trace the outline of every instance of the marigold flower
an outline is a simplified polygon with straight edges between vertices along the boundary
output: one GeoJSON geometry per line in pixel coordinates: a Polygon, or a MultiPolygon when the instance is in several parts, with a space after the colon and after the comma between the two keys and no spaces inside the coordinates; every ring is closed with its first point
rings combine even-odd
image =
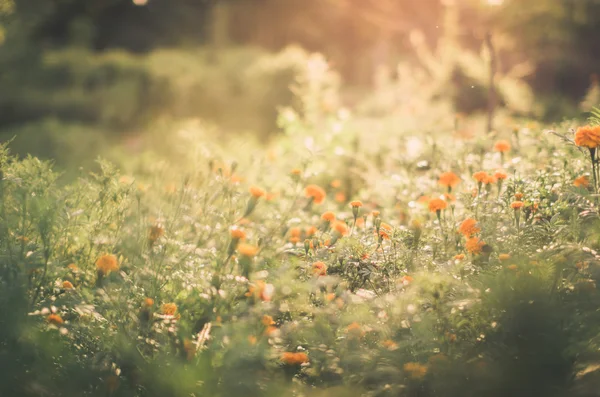
{"type": "Polygon", "coordinates": [[[110,272],[118,270],[119,266],[118,261],[115,255],[105,254],[99,258],[96,262],[96,266],[98,270],[104,275],[108,275],[110,272]]]}
{"type": "Polygon", "coordinates": [[[518,266],[516,264],[512,264],[506,267],[510,270],[516,271],[518,268],[518,266]]]}
{"type": "Polygon", "coordinates": [[[302,172],[301,169],[297,168],[295,168],[290,171],[290,173],[294,176],[300,176],[302,172]]]}
{"type": "Polygon", "coordinates": [[[524,196],[524,194],[520,192],[517,192],[514,194],[514,198],[518,201],[522,200],[522,199],[524,196]]]}
{"type": "Polygon", "coordinates": [[[475,237],[470,237],[466,242],[465,247],[468,252],[474,255],[478,254],[482,252],[482,249],[485,243],[480,240],[479,238],[475,237]]]}
{"type": "Polygon", "coordinates": [[[296,353],[290,352],[286,352],[282,354],[281,359],[282,362],[289,365],[298,365],[309,362],[308,354],[301,352],[296,353]]]}
{"type": "Polygon", "coordinates": [[[440,175],[438,182],[441,185],[450,188],[452,188],[459,184],[461,180],[455,173],[451,172],[445,172],[440,175]]]}
{"type": "Polygon", "coordinates": [[[64,320],[58,315],[53,313],[49,315],[46,320],[51,324],[56,325],[60,325],[64,323],[64,320]]]}
{"type": "Polygon", "coordinates": [[[248,291],[245,296],[249,297],[254,296],[266,302],[270,302],[275,292],[275,288],[272,284],[268,284],[261,280],[260,280],[255,283],[249,285],[248,291]]]}
{"type": "Polygon", "coordinates": [[[71,272],[76,273],[80,270],[79,269],[77,265],[73,263],[72,263],[67,266],[67,267],[71,272]]]}
{"type": "Polygon", "coordinates": [[[487,174],[485,178],[483,179],[483,183],[487,185],[496,183],[497,181],[495,177],[493,175],[487,174]]]}
{"type": "Polygon", "coordinates": [[[149,307],[153,306],[154,304],[154,300],[151,298],[148,297],[144,299],[144,306],[149,307]]]}
{"type": "Polygon", "coordinates": [[[293,237],[297,237],[298,239],[301,235],[301,229],[298,227],[294,227],[290,229],[290,235],[293,237]]]}
{"type": "Polygon", "coordinates": [[[246,234],[242,229],[235,227],[234,227],[230,229],[230,234],[233,240],[242,240],[246,238],[246,234]]]}
{"type": "Polygon", "coordinates": [[[395,350],[398,348],[398,344],[392,340],[388,340],[390,339],[383,341],[382,344],[386,349],[391,350],[395,350]]]}
{"type": "Polygon", "coordinates": [[[62,283],[62,286],[63,288],[69,290],[67,289],[72,289],[74,288],[73,284],[69,281],[67,280],[62,283]]]}
{"type": "Polygon", "coordinates": [[[336,221],[333,226],[333,227],[336,232],[342,236],[344,236],[348,234],[348,228],[345,222],[340,221],[336,221]]]}
{"type": "Polygon", "coordinates": [[[379,217],[380,215],[380,211],[375,210],[372,212],[372,216],[375,218],[379,217]]]}
{"type": "Polygon", "coordinates": [[[321,219],[328,222],[333,222],[336,218],[335,214],[329,210],[321,215],[321,219]]]}
{"type": "Polygon", "coordinates": [[[358,200],[350,202],[350,206],[353,208],[358,208],[363,206],[363,203],[361,201],[358,200]]]}
{"type": "Polygon", "coordinates": [[[177,308],[176,304],[172,303],[164,303],[161,308],[161,312],[163,315],[167,315],[174,316],[177,312],[177,308]]]}
{"type": "Polygon", "coordinates": [[[250,194],[256,199],[258,199],[261,197],[265,196],[266,193],[265,190],[255,186],[251,186],[249,190],[250,194]]]}
{"type": "Polygon", "coordinates": [[[335,201],[339,203],[343,203],[346,202],[346,195],[342,192],[337,192],[335,195],[335,201]]]}
{"type": "Polygon", "coordinates": [[[311,226],[306,229],[306,235],[307,237],[311,237],[315,235],[317,233],[318,229],[314,226],[311,226]]]}
{"type": "Polygon", "coordinates": [[[334,188],[336,189],[341,187],[342,183],[339,179],[336,179],[332,181],[330,185],[334,188]]]}
{"type": "Polygon", "coordinates": [[[365,333],[362,328],[361,325],[356,322],[354,322],[347,326],[346,332],[352,337],[360,337],[364,335],[365,333]]]}
{"type": "Polygon", "coordinates": [[[381,229],[379,232],[379,235],[382,240],[389,240],[390,238],[389,234],[385,230],[381,229]]]}
{"type": "Polygon", "coordinates": [[[573,185],[577,187],[588,187],[590,183],[588,177],[585,175],[584,175],[577,178],[573,181],[573,185]]]}
{"type": "Polygon", "coordinates": [[[506,140],[500,140],[495,143],[494,148],[495,151],[498,152],[502,153],[510,151],[511,147],[510,143],[506,140]]]}
{"type": "Polygon", "coordinates": [[[319,261],[312,264],[312,273],[317,276],[323,276],[327,275],[327,267],[325,263],[323,262],[319,261]]]}
{"type": "Polygon", "coordinates": [[[382,222],[380,226],[380,228],[384,229],[390,232],[393,231],[393,227],[390,225],[386,223],[382,222]]]}
{"type": "Polygon", "coordinates": [[[250,244],[242,243],[237,246],[237,249],[239,253],[239,254],[245,257],[251,258],[257,255],[259,248],[250,244]]]}
{"type": "Polygon", "coordinates": [[[445,193],[444,196],[444,200],[448,202],[454,202],[456,201],[456,197],[453,194],[449,193],[445,193]]]}
{"type": "Polygon", "coordinates": [[[414,281],[414,278],[408,275],[406,275],[401,278],[401,281],[404,286],[408,285],[414,281]]]}
{"type": "Polygon", "coordinates": [[[305,194],[307,198],[311,198],[312,200],[315,204],[319,204],[323,202],[326,196],[326,192],[320,187],[316,185],[308,185],[305,189],[305,194]]]}
{"type": "Polygon", "coordinates": [[[515,209],[513,210],[518,210],[522,208],[524,205],[525,204],[521,201],[515,201],[511,203],[511,208],[515,209]]]}
{"type": "Polygon", "coordinates": [[[271,316],[267,315],[263,315],[263,316],[261,320],[262,324],[266,326],[270,326],[275,325],[275,322],[271,316]]]}
{"type": "Polygon", "coordinates": [[[508,178],[508,175],[502,170],[498,170],[494,173],[494,177],[499,181],[504,180],[508,178]]]}
{"type": "Polygon", "coordinates": [[[437,212],[443,210],[447,208],[447,202],[439,198],[433,198],[429,203],[429,208],[430,212],[437,212]]]}
{"type": "Polygon", "coordinates": [[[465,255],[463,254],[458,254],[454,256],[455,261],[456,260],[460,260],[459,261],[464,259],[465,257],[465,255]]]}
{"type": "Polygon", "coordinates": [[[403,368],[404,370],[410,378],[415,379],[423,379],[426,375],[428,370],[427,366],[414,362],[410,362],[405,364],[404,364],[403,368]]]}
{"type": "Polygon", "coordinates": [[[590,149],[594,149],[600,145],[600,126],[593,127],[589,126],[579,127],[575,134],[575,145],[582,147],[586,147],[590,149]]]}
{"type": "Polygon", "coordinates": [[[465,237],[469,238],[478,233],[482,230],[481,229],[478,224],[478,222],[474,219],[472,218],[468,218],[462,222],[459,227],[459,232],[465,236],[465,237]]]}
{"type": "Polygon", "coordinates": [[[500,254],[498,258],[499,258],[500,261],[505,261],[510,259],[511,257],[511,255],[506,253],[502,253],[504,254],[500,254]]]}
{"type": "Polygon", "coordinates": [[[484,171],[478,171],[473,174],[473,178],[478,182],[480,183],[484,183],[488,176],[488,173],[484,171]]]}

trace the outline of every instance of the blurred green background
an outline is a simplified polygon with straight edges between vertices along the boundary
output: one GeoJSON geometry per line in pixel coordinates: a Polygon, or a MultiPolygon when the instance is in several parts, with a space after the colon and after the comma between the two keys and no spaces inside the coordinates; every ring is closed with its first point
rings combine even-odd
{"type": "MultiPolygon", "coordinates": [[[[435,74],[428,59],[442,56],[434,50],[442,48],[449,36],[461,51],[471,51],[485,58],[485,36],[491,33],[498,60],[498,74],[524,83],[534,99],[528,105],[508,109],[515,115],[550,121],[582,116],[600,97],[595,75],[600,72],[600,0],[144,0],[0,0],[0,141],[14,139],[11,150],[55,159],[60,167],[83,166],[116,142],[135,147],[146,130],[168,120],[199,118],[216,125],[220,134],[251,133],[265,140],[277,133],[276,117],[279,106],[295,106],[292,90],[297,68],[306,62],[308,52],[322,52],[343,80],[340,99],[342,106],[358,106],[373,88],[382,72],[394,75],[397,63],[407,62],[440,80],[438,95],[451,98],[456,113],[473,114],[484,110],[487,91],[486,70],[465,70],[470,61],[448,65],[450,73],[435,74]]],[[[500,97],[500,103],[506,106],[508,99],[500,97]]]]}

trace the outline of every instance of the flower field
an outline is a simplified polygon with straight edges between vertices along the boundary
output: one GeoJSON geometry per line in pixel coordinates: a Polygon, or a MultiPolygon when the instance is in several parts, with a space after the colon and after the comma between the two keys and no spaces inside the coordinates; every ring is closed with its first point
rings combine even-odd
{"type": "Polygon", "coordinates": [[[4,144],[0,152],[0,396],[420,396],[595,396],[600,358],[600,297],[597,287],[600,276],[600,222],[598,208],[598,119],[548,126],[499,114],[495,133],[483,134],[480,120],[453,115],[443,103],[379,104],[380,113],[346,110],[339,105],[330,71],[313,66],[306,80],[299,80],[300,109],[281,109],[279,122],[284,134],[263,145],[239,136],[216,139],[206,126],[192,122],[174,126],[172,138],[147,153],[124,157],[116,166],[101,160],[99,172],[82,171],[79,179],[65,184],[49,163],[34,158],[16,159],[4,144]]]}

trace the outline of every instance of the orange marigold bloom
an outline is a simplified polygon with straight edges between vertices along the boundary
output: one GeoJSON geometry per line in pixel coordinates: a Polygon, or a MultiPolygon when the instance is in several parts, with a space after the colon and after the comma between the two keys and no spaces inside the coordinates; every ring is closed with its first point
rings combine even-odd
{"type": "Polygon", "coordinates": [[[516,264],[512,264],[508,266],[507,267],[507,268],[514,271],[518,269],[518,266],[516,264]]]}
{"type": "Polygon", "coordinates": [[[392,230],[393,232],[393,227],[390,225],[384,222],[382,222],[380,226],[381,229],[384,229],[391,232],[392,230]]]}
{"type": "Polygon", "coordinates": [[[431,212],[435,212],[443,210],[447,208],[447,202],[439,198],[433,198],[429,203],[429,209],[431,212]]]}
{"type": "Polygon", "coordinates": [[[58,325],[60,325],[64,323],[64,320],[58,315],[53,313],[49,315],[46,320],[51,324],[58,325]]]}
{"type": "Polygon", "coordinates": [[[515,201],[511,203],[511,208],[515,209],[513,210],[518,210],[522,208],[524,205],[525,204],[521,201],[515,201]]]}
{"type": "Polygon", "coordinates": [[[339,203],[344,203],[346,200],[346,195],[342,192],[337,192],[335,195],[335,201],[339,203]]]}
{"type": "Polygon", "coordinates": [[[398,348],[398,344],[392,340],[388,340],[390,339],[383,341],[382,344],[386,349],[391,350],[395,350],[398,348]]]}
{"type": "Polygon", "coordinates": [[[336,189],[340,187],[341,187],[342,183],[339,179],[336,179],[332,181],[330,185],[332,185],[330,186],[336,189]]]}
{"type": "Polygon", "coordinates": [[[290,229],[290,235],[293,237],[298,237],[298,239],[301,235],[301,229],[298,227],[294,227],[290,229]]]}
{"type": "Polygon", "coordinates": [[[354,322],[347,326],[346,332],[351,336],[354,337],[360,337],[364,335],[365,333],[362,329],[361,325],[356,322],[354,322]]]}
{"type": "Polygon", "coordinates": [[[488,173],[484,171],[479,171],[475,173],[474,172],[473,177],[476,181],[481,183],[485,182],[486,178],[488,177],[488,173]]]}
{"type": "Polygon", "coordinates": [[[65,289],[72,289],[74,288],[73,284],[69,281],[65,281],[62,283],[62,287],[65,289]]]}
{"type": "Polygon", "coordinates": [[[588,177],[585,175],[584,175],[577,178],[573,181],[573,185],[577,187],[588,187],[590,182],[589,181],[588,177]]]}
{"type": "Polygon", "coordinates": [[[268,315],[263,315],[262,320],[261,319],[262,324],[266,326],[270,326],[275,325],[275,323],[272,317],[268,315]]]}
{"type": "Polygon", "coordinates": [[[271,301],[275,291],[275,287],[271,284],[268,284],[261,280],[259,280],[254,284],[250,284],[249,289],[245,296],[249,297],[254,296],[262,300],[267,302],[271,301]]]}
{"type": "Polygon", "coordinates": [[[232,238],[233,239],[238,240],[242,240],[246,238],[246,234],[242,229],[235,227],[234,227],[230,229],[230,234],[232,238]]]}
{"type": "Polygon", "coordinates": [[[463,254],[458,254],[454,256],[455,261],[456,260],[460,260],[459,261],[464,259],[465,257],[465,255],[463,254]]]}
{"type": "Polygon", "coordinates": [[[504,180],[508,178],[508,175],[502,170],[498,170],[494,173],[494,177],[498,180],[504,180]]]}
{"type": "Polygon", "coordinates": [[[503,253],[505,254],[500,254],[498,258],[499,258],[500,261],[505,261],[510,259],[511,257],[511,255],[509,254],[503,253]]]}
{"type": "Polygon", "coordinates": [[[96,261],[96,265],[97,269],[105,275],[109,274],[110,272],[118,270],[119,266],[118,261],[115,255],[105,254],[96,261]]]}
{"type": "Polygon", "coordinates": [[[320,261],[319,261],[312,264],[312,272],[314,275],[321,276],[325,276],[327,273],[327,267],[325,263],[320,261]]]}
{"type": "Polygon", "coordinates": [[[575,134],[575,143],[577,146],[586,147],[592,149],[598,147],[600,144],[600,126],[591,127],[590,125],[578,128],[575,134]]]}
{"type": "Polygon", "coordinates": [[[255,246],[248,244],[242,243],[238,245],[237,249],[240,255],[250,258],[251,258],[257,255],[259,248],[255,246]]]}
{"type": "Polygon", "coordinates": [[[345,222],[340,221],[336,221],[333,226],[334,230],[341,235],[344,236],[348,234],[348,228],[345,222]]]}
{"type": "Polygon", "coordinates": [[[281,359],[282,362],[289,365],[298,365],[309,362],[308,354],[301,352],[296,353],[290,352],[286,352],[282,354],[281,359]]]}
{"type": "Polygon", "coordinates": [[[350,202],[350,206],[354,208],[358,208],[363,206],[363,203],[361,201],[358,200],[350,202]]]}
{"type": "Polygon", "coordinates": [[[250,194],[256,199],[265,196],[266,192],[262,189],[258,187],[254,186],[251,186],[249,190],[250,194]]]}
{"type": "Polygon", "coordinates": [[[482,249],[485,243],[480,240],[479,238],[475,237],[470,237],[466,242],[466,243],[465,247],[468,252],[474,255],[482,252],[482,249]]]}
{"type": "Polygon", "coordinates": [[[311,226],[306,229],[306,233],[307,237],[311,237],[315,235],[317,233],[318,229],[314,226],[311,226]]]}
{"type": "Polygon", "coordinates": [[[502,153],[510,151],[511,147],[510,143],[506,140],[500,140],[496,142],[494,146],[494,150],[497,152],[501,152],[502,153]]]}
{"type": "Polygon", "coordinates": [[[443,186],[452,188],[459,184],[461,180],[455,173],[451,172],[446,172],[441,174],[439,178],[438,183],[443,186]]]}
{"type": "Polygon", "coordinates": [[[519,192],[517,192],[514,194],[514,198],[518,201],[522,200],[523,196],[524,197],[523,193],[519,192]]]}
{"type": "Polygon", "coordinates": [[[372,216],[375,218],[379,217],[380,215],[380,211],[375,210],[372,212],[372,216]]]}
{"type": "Polygon", "coordinates": [[[465,236],[465,237],[469,238],[478,233],[481,232],[481,228],[479,227],[478,223],[475,219],[471,218],[467,218],[469,219],[464,220],[459,227],[459,232],[465,236]]]}
{"type": "Polygon", "coordinates": [[[444,196],[444,200],[446,200],[448,202],[454,202],[456,201],[456,197],[453,194],[449,193],[445,193],[444,196]]]}
{"type": "Polygon", "coordinates": [[[321,215],[321,219],[326,221],[329,222],[333,222],[336,218],[335,214],[329,210],[321,215]]]}
{"type": "Polygon", "coordinates": [[[389,240],[390,238],[389,234],[384,230],[382,228],[379,232],[379,236],[384,240],[389,240]]]}
{"type": "Polygon", "coordinates": [[[144,306],[149,307],[153,306],[154,304],[154,300],[151,298],[148,297],[144,299],[144,306]]]}
{"type": "Polygon", "coordinates": [[[487,174],[485,178],[483,179],[483,183],[486,184],[493,184],[497,182],[496,178],[493,175],[487,174]]]}
{"type": "Polygon", "coordinates": [[[323,202],[326,196],[326,192],[320,187],[316,185],[310,185],[305,188],[305,196],[312,199],[314,203],[319,204],[323,202]]]}
{"type": "Polygon", "coordinates": [[[403,368],[404,370],[410,378],[415,379],[423,379],[426,375],[428,370],[427,366],[414,362],[410,362],[405,364],[404,364],[403,368]]]}
{"type": "Polygon", "coordinates": [[[414,279],[414,278],[408,275],[406,275],[401,278],[402,285],[408,285],[415,280],[414,279]]]}
{"type": "Polygon", "coordinates": [[[172,316],[176,314],[177,310],[177,306],[173,303],[166,303],[162,305],[161,310],[162,314],[166,315],[170,315],[172,316]]]}
{"type": "Polygon", "coordinates": [[[300,176],[302,172],[301,169],[297,168],[293,168],[295,169],[292,169],[290,173],[295,176],[300,176]]]}

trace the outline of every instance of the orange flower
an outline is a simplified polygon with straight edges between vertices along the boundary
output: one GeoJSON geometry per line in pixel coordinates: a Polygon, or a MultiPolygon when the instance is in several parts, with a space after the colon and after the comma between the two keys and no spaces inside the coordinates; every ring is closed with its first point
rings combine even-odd
{"type": "Polygon", "coordinates": [[[282,354],[281,359],[282,362],[289,365],[298,365],[309,362],[308,355],[305,353],[300,352],[296,353],[290,352],[286,352],[282,354]]]}
{"type": "Polygon", "coordinates": [[[318,229],[314,226],[311,226],[306,229],[306,233],[307,237],[311,237],[315,235],[317,233],[318,229]]]}
{"type": "Polygon", "coordinates": [[[479,171],[473,174],[473,177],[477,182],[484,183],[488,176],[488,173],[484,171],[479,171]]]}
{"type": "Polygon", "coordinates": [[[152,298],[148,298],[148,297],[144,299],[144,306],[149,307],[153,306],[154,304],[154,300],[152,298]]]}
{"type": "Polygon", "coordinates": [[[502,170],[497,170],[494,175],[494,177],[498,180],[503,180],[507,179],[508,175],[502,170]]]}
{"type": "Polygon", "coordinates": [[[237,249],[240,254],[241,255],[245,257],[251,258],[257,255],[259,248],[255,246],[248,244],[242,243],[238,245],[237,249]]]}
{"type": "Polygon", "coordinates": [[[461,180],[455,173],[451,172],[445,172],[440,175],[438,182],[441,185],[450,188],[452,188],[459,184],[461,180]]]}
{"type": "Polygon", "coordinates": [[[115,255],[105,254],[99,258],[96,262],[96,266],[99,272],[105,275],[109,274],[110,272],[118,270],[119,266],[118,261],[115,255]]]}
{"type": "Polygon", "coordinates": [[[319,261],[312,264],[312,273],[317,276],[325,276],[327,273],[327,267],[324,262],[319,261]]]}
{"type": "Polygon", "coordinates": [[[500,254],[498,258],[499,258],[500,261],[505,261],[510,259],[511,257],[511,255],[509,254],[503,253],[505,254],[500,254]]]}
{"type": "Polygon", "coordinates": [[[58,315],[53,313],[48,316],[46,320],[51,324],[56,325],[60,325],[64,323],[64,320],[58,315]]]}
{"type": "Polygon", "coordinates": [[[390,339],[383,341],[382,344],[386,349],[391,350],[395,350],[398,348],[398,344],[392,340],[388,340],[390,339]]]}
{"type": "Polygon", "coordinates": [[[266,326],[270,326],[275,325],[275,323],[272,317],[268,315],[263,315],[262,320],[261,319],[262,324],[266,326]]]}
{"type": "Polygon", "coordinates": [[[426,375],[428,370],[427,366],[414,362],[410,362],[405,364],[404,364],[403,368],[404,370],[410,378],[415,379],[423,379],[426,375]]]}
{"type": "Polygon", "coordinates": [[[379,235],[382,240],[389,240],[390,238],[389,234],[384,230],[382,228],[379,232],[379,235]]]}
{"type": "Polygon", "coordinates": [[[483,181],[484,184],[492,184],[496,183],[497,180],[496,179],[493,175],[487,174],[483,181]]]}
{"type": "Polygon", "coordinates": [[[444,196],[444,200],[448,202],[454,202],[456,201],[456,197],[453,194],[449,193],[445,193],[444,196]]]}
{"type": "Polygon", "coordinates": [[[333,222],[336,218],[335,214],[329,210],[321,215],[321,219],[326,221],[329,222],[333,222]]]}
{"type": "Polygon", "coordinates": [[[447,208],[447,202],[439,198],[433,198],[429,203],[429,210],[432,212],[437,212],[443,210],[447,208]]]}
{"type": "Polygon", "coordinates": [[[342,236],[344,236],[348,234],[348,228],[345,222],[340,221],[336,221],[333,226],[336,232],[342,236]]]}
{"type": "Polygon", "coordinates": [[[265,196],[266,192],[262,189],[258,187],[254,186],[251,186],[249,190],[250,194],[256,199],[258,199],[261,197],[265,196]]]}
{"type": "Polygon", "coordinates": [[[465,237],[469,238],[478,233],[482,230],[481,229],[478,225],[477,221],[476,220],[472,218],[467,218],[469,219],[464,220],[459,227],[459,232],[465,236],[465,237]]]}
{"type": "Polygon", "coordinates": [[[588,187],[589,185],[589,180],[587,176],[585,175],[579,177],[574,180],[573,185],[577,187],[588,187]]]}
{"type": "Polygon", "coordinates": [[[235,227],[234,227],[230,229],[230,234],[233,240],[242,240],[246,238],[246,234],[245,233],[242,229],[235,227]]]}
{"type": "Polygon", "coordinates": [[[502,153],[510,151],[511,147],[510,143],[506,140],[500,140],[495,143],[494,148],[495,151],[498,152],[502,153]]]}
{"type": "Polygon", "coordinates": [[[455,261],[456,260],[460,260],[459,261],[464,259],[465,257],[465,255],[463,254],[458,254],[454,256],[455,261]]]}
{"type": "Polygon", "coordinates": [[[159,239],[160,237],[164,235],[164,228],[160,225],[154,225],[154,226],[150,228],[149,239],[152,243],[159,239]]]}
{"type": "Polygon", "coordinates": [[[600,145],[600,126],[590,127],[592,126],[585,126],[577,129],[575,136],[575,144],[578,146],[585,147],[593,149],[600,145]]]}
{"type": "Polygon", "coordinates": [[[357,200],[355,201],[350,202],[350,206],[353,208],[358,208],[363,206],[363,203],[360,201],[357,200]]]}
{"type": "Polygon", "coordinates": [[[524,197],[523,193],[519,192],[517,192],[514,194],[514,198],[518,201],[522,200],[523,196],[524,197]]]}
{"type": "Polygon", "coordinates": [[[290,229],[290,233],[291,237],[298,238],[301,236],[301,229],[298,227],[294,227],[290,229]]]}
{"type": "Polygon", "coordinates": [[[406,275],[401,278],[401,281],[404,286],[408,285],[414,281],[414,278],[408,275],[406,275]]]}
{"type": "Polygon", "coordinates": [[[72,289],[74,288],[73,284],[69,281],[64,281],[62,284],[62,286],[63,288],[69,290],[67,289],[72,289]]]}
{"type": "Polygon", "coordinates": [[[261,280],[259,280],[254,284],[250,284],[248,292],[246,294],[247,297],[251,297],[253,296],[259,298],[264,301],[267,302],[271,301],[275,291],[275,287],[271,284],[268,284],[261,280]]]}
{"type": "Polygon", "coordinates": [[[346,332],[350,335],[349,336],[357,338],[360,337],[364,336],[365,332],[362,329],[361,325],[356,322],[354,322],[347,326],[346,332]]]}
{"type": "Polygon", "coordinates": [[[479,238],[475,237],[470,237],[466,242],[466,243],[465,247],[468,252],[474,255],[482,252],[482,249],[485,243],[480,240],[479,238]]]}
{"type": "Polygon", "coordinates": [[[516,271],[518,268],[518,266],[516,264],[512,264],[506,267],[510,270],[516,271]]]}
{"type": "Polygon", "coordinates": [[[380,211],[375,210],[372,212],[372,216],[375,218],[378,218],[380,215],[380,211]]]}
{"type": "Polygon", "coordinates": [[[305,188],[305,194],[307,198],[311,198],[312,200],[315,204],[319,204],[323,202],[326,196],[326,194],[324,190],[320,187],[316,185],[310,185],[305,188]]]}
{"type": "Polygon", "coordinates": [[[162,314],[167,315],[174,316],[177,312],[177,306],[173,303],[166,303],[162,305],[161,310],[162,314]]]}
{"type": "Polygon", "coordinates": [[[295,168],[290,171],[291,175],[296,176],[300,176],[302,172],[301,169],[297,168],[295,168]]]}
{"type": "Polygon", "coordinates": [[[515,211],[521,209],[524,205],[525,204],[521,201],[515,201],[511,203],[511,209],[512,207],[515,211]]]}
{"type": "Polygon", "coordinates": [[[382,222],[380,226],[380,228],[384,229],[390,232],[393,231],[393,227],[390,225],[386,223],[382,222]]]}

